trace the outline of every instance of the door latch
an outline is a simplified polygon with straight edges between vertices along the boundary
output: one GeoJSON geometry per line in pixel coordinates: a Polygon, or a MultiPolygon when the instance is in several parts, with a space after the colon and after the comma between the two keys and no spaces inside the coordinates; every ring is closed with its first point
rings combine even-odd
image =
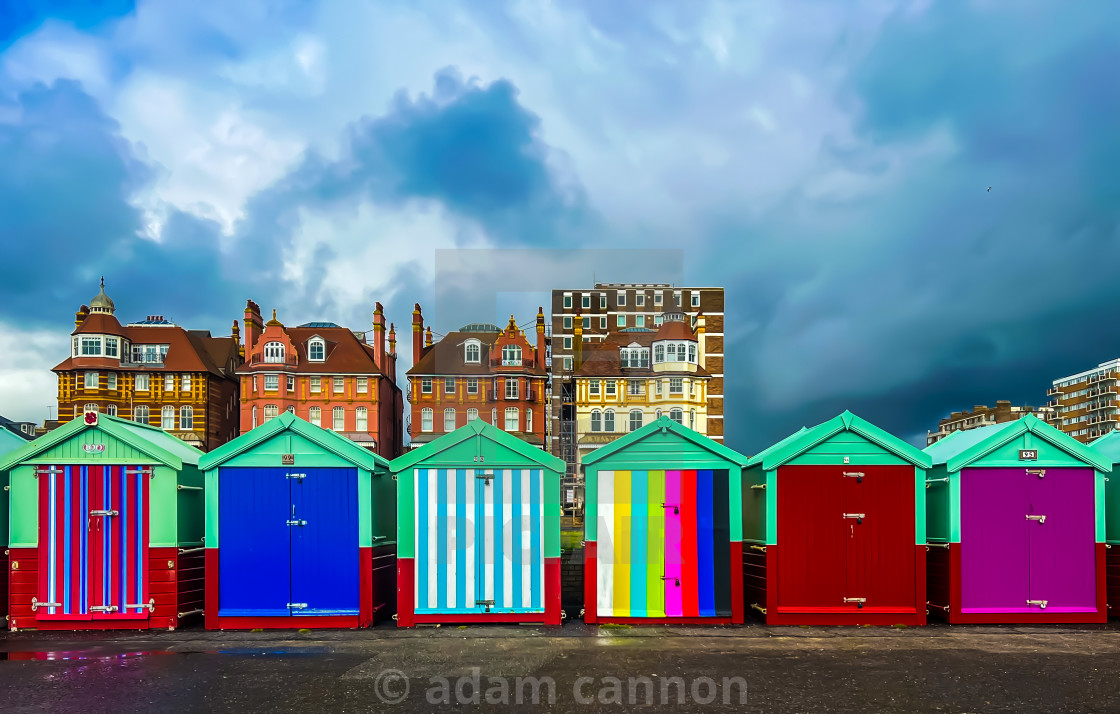
{"type": "Polygon", "coordinates": [[[856,603],[858,609],[862,609],[867,598],[859,597],[853,598],[845,597],[843,599],[843,603],[856,603]]]}
{"type": "Polygon", "coordinates": [[[674,505],[670,506],[669,504],[662,503],[662,508],[667,508],[672,507],[675,515],[679,515],[680,511],[679,510],[679,505],[674,505]]]}
{"type": "Polygon", "coordinates": [[[849,519],[856,519],[856,523],[862,523],[863,518],[867,515],[863,513],[844,513],[842,518],[849,519]]]}
{"type": "Polygon", "coordinates": [[[307,526],[307,520],[291,519],[286,521],[286,525],[291,526],[307,526]]]}
{"type": "Polygon", "coordinates": [[[154,612],[155,606],[155,602],[153,597],[147,604],[126,604],[124,609],[147,609],[150,613],[154,612]]]}
{"type": "Polygon", "coordinates": [[[1037,520],[1040,524],[1044,524],[1046,520],[1046,515],[1026,515],[1026,520],[1037,520]]]}
{"type": "Polygon", "coordinates": [[[1046,471],[1045,469],[1026,469],[1026,474],[1031,475],[1036,475],[1040,478],[1044,478],[1046,471]]]}
{"type": "Polygon", "coordinates": [[[679,577],[667,576],[662,576],[662,581],[669,580],[673,580],[676,587],[680,587],[680,581],[679,577]]]}
{"type": "Polygon", "coordinates": [[[843,477],[853,477],[857,479],[857,483],[861,483],[863,478],[865,474],[862,472],[843,472],[843,477]]]}
{"type": "Polygon", "coordinates": [[[63,607],[62,603],[39,602],[34,596],[31,603],[31,609],[34,611],[41,607],[63,607]]]}
{"type": "Polygon", "coordinates": [[[484,606],[486,613],[490,612],[491,607],[495,606],[495,600],[477,600],[476,605],[484,606]]]}
{"type": "Polygon", "coordinates": [[[96,605],[88,607],[91,612],[97,612],[112,613],[118,610],[117,606],[113,605],[96,605]]]}
{"type": "Polygon", "coordinates": [[[293,479],[301,481],[308,475],[304,473],[291,473],[285,477],[289,479],[293,479]]]}
{"type": "Polygon", "coordinates": [[[493,471],[488,471],[480,474],[476,474],[476,479],[484,480],[484,484],[488,486],[491,485],[491,482],[494,477],[493,471]]]}
{"type": "Polygon", "coordinates": [[[287,606],[291,609],[307,609],[309,604],[305,603],[287,603],[287,606]]]}
{"type": "Polygon", "coordinates": [[[1048,600],[1027,600],[1026,602],[1028,606],[1031,605],[1038,605],[1041,609],[1045,609],[1048,603],[1048,600]]]}
{"type": "Polygon", "coordinates": [[[90,517],[97,516],[116,516],[120,513],[116,510],[90,510],[90,517]]]}

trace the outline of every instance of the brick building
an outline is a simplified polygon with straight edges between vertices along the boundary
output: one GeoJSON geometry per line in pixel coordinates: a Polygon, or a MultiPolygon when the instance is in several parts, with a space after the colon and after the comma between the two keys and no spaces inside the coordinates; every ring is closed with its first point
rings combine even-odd
{"type": "Polygon", "coordinates": [[[403,392],[396,382],[396,335],[394,325],[386,326],[382,305],[376,302],[372,324],[372,338],[367,341],[365,332],[356,332],[331,322],[311,322],[288,328],[273,316],[267,323],[263,322],[259,306],[250,299],[244,313],[244,364],[238,372],[241,379],[241,429],[247,431],[287,411],[311,423],[334,431],[388,459],[394,458],[403,452],[403,392]]]}
{"type": "Polygon", "coordinates": [[[1003,423],[1016,420],[1030,413],[1041,419],[1048,419],[1053,410],[1047,407],[1015,406],[1008,400],[998,400],[994,408],[983,405],[977,405],[970,411],[952,412],[948,418],[940,420],[938,430],[934,432],[927,432],[927,446],[934,443],[956,431],[968,430],[993,424],[1003,423]]]}
{"type": "Polygon", "coordinates": [[[421,308],[417,303],[413,315],[413,367],[408,371],[411,412],[411,440],[414,447],[427,443],[477,418],[496,426],[536,446],[544,448],[546,391],[548,376],[545,362],[546,342],[543,308],[537,312],[535,345],[531,343],[512,317],[505,329],[489,324],[469,324],[433,343],[430,327],[425,328],[421,308]]]}
{"type": "Polygon", "coordinates": [[[1120,424],[1120,405],[1117,400],[1120,389],[1120,358],[1098,364],[1095,368],[1054,380],[1047,393],[1049,398],[1048,406],[1054,410],[1048,417],[1048,423],[1079,440],[1086,443],[1112,431],[1120,424]]]}

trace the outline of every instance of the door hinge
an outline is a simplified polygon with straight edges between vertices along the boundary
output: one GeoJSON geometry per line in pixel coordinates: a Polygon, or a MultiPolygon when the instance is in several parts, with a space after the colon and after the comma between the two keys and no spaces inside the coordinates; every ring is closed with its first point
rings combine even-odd
{"type": "Polygon", "coordinates": [[[1027,600],[1026,602],[1028,606],[1031,605],[1038,605],[1041,609],[1045,609],[1048,603],[1048,600],[1027,600]]]}
{"type": "Polygon", "coordinates": [[[114,605],[96,605],[88,607],[91,612],[101,612],[110,613],[117,612],[118,608],[114,605]]]}
{"type": "Polygon", "coordinates": [[[291,609],[307,609],[309,604],[305,603],[287,603],[287,606],[291,609]]]}
{"type": "Polygon", "coordinates": [[[857,479],[857,483],[860,483],[865,475],[863,472],[844,472],[841,474],[845,477],[853,477],[857,479]]]}
{"type": "Polygon", "coordinates": [[[291,526],[307,526],[307,520],[292,519],[286,521],[286,525],[291,526]]]}
{"type": "Polygon", "coordinates": [[[116,516],[120,513],[116,510],[90,510],[90,516],[116,516]]]}
{"type": "Polygon", "coordinates": [[[34,596],[32,599],[31,608],[34,612],[38,607],[63,607],[62,603],[58,603],[42,602],[38,601],[34,596]]]}
{"type": "Polygon", "coordinates": [[[291,473],[285,477],[289,479],[302,480],[308,475],[304,473],[291,473]]]}
{"type": "Polygon", "coordinates": [[[866,517],[866,513],[843,513],[843,518],[848,519],[856,519],[858,523],[862,523],[862,520],[866,517]]]}
{"type": "Polygon", "coordinates": [[[147,609],[150,613],[154,612],[155,606],[155,602],[153,597],[147,604],[126,604],[124,609],[147,609]]]}
{"type": "Polygon", "coordinates": [[[1037,520],[1040,524],[1044,524],[1046,520],[1046,515],[1026,515],[1026,520],[1037,520]]]}
{"type": "Polygon", "coordinates": [[[844,603],[856,603],[858,609],[862,609],[867,598],[859,597],[852,598],[848,597],[844,597],[843,600],[844,603]]]}

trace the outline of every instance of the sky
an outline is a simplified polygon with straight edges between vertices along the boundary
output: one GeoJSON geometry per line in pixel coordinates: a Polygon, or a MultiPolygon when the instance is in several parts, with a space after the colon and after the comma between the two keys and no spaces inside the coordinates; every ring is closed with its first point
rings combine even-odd
{"type": "Polygon", "coordinates": [[[376,300],[401,330],[401,372],[408,367],[412,304],[419,301],[437,334],[469,322],[530,323],[550,288],[590,287],[593,281],[664,281],[726,288],[726,443],[749,454],[846,408],[917,444],[951,411],[1004,399],[1037,406],[1052,380],[1119,356],[1120,250],[1120,18],[1112,0],[1057,3],[1038,0],[740,0],[264,0],[10,1],[0,4],[0,415],[42,422],[56,398],[52,367],[66,357],[74,310],[94,297],[102,274],[123,322],[161,313],[188,327],[227,336],[250,298],[288,324],[323,319],[366,330],[376,300]]]}

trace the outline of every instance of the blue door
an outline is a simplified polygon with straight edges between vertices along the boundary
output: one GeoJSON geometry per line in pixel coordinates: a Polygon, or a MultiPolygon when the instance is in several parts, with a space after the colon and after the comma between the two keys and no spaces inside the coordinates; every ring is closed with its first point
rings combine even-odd
{"type": "Polygon", "coordinates": [[[219,614],[226,617],[344,615],[359,614],[359,578],[357,470],[338,468],[291,469],[275,468],[221,468],[219,480],[219,557],[220,587],[219,614]]]}
{"type": "Polygon", "coordinates": [[[290,528],[291,499],[287,470],[272,468],[221,468],[219,483],[219,531],[220,615],[228,617],[289,616],[291,572],[290,563],[290,528]]]}
{"type": "Polygon", "coordinates": [[[359,571],[357,480],[357,469],[331,468],[301,469],[302,478],[291,478],[293,513],[300,525],[291,527],[291,588],[293,615],[359,615],[359,571]]]}

